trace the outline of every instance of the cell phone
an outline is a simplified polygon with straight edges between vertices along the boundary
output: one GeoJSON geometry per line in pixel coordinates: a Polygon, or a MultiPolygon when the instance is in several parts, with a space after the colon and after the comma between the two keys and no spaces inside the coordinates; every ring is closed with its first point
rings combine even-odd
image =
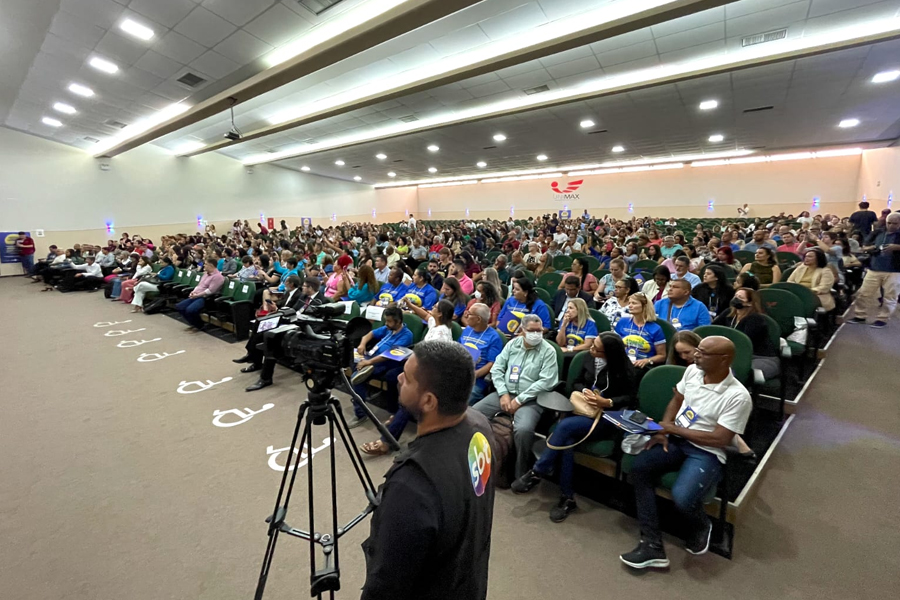
{"type": "Polygon", "coordinates": [[[635,411],[625,410],[623,413],[623,418],[633,423],[640,425],[647,421],[647,416],[639,411],[635,411]]]}

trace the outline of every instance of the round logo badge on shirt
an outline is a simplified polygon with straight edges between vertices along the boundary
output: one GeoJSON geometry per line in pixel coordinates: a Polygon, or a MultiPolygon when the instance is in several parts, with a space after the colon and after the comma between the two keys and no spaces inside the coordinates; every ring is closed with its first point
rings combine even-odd
{"type": "Polygon", "coordinates": [[[471,439],[468,450],[468,459],[473,487],[477,497],[483,495],[490,477],[491,467],[491,449],[487,439],[481,432],[476,432],[471,439]]]}
{"type": "Polygon", "coordinates": [[[422,305],[422,300],[417,294],[413,293],[409,293],[404,296],[404,298],[407,302],[416,306],[421,307],[422,305]]]}

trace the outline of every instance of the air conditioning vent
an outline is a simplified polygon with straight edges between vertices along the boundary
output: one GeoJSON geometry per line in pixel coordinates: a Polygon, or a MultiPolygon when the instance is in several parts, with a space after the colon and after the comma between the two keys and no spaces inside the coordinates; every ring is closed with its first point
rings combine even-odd
{"type": "Polygon", "coordinates": [[[108,119],[110,120],[105,121],[105,124],[118,129],[123,129],[129,126],[125,123],[120,122],[112,119],[108,119]]]}
{"type": "Polygon", "coordinates": [[[743,113],[751,113],[771,110],[775,107],[770,105],[771,106],[765,106],[752,108],[743,110],[743,113]]]}
{"type": "Polygon", "coordinates": [[[96,138],[88,136],[83,138],[85,142],[86,141],[92,143],[98,143],[100,140],[97,138],[96,138]]]}
{"type": "Polygon", "coordinates": [[[338,4],[344,0],[297,0],[298,4],[318,16],[338,4]]]}
{"type": "Polygon", "coordinates": [[[414,115],[409,115],[407,116],[401,117],[399,120],[406,123],[418,121],[420,119],[414,115]]]}
{"type": "Polygon", "coordinates": [[[765,43],[772,42],[786,38],[787,28],[780,29],[768,32],[751,35],[742,38],[742,46],[745,47],[765,43]]]}
{"type": "Polygon", "coordinates": [[[394,163],[398,163],[403,162],[403,159],[399,159],[392,161],[394,163]]]}
{"type": "Polygon", "coordinates": [[[357,165],[350,168],[356,169],[361,168],[361,165],[357,165]]]}
{"type": "Polygon", "coordinates": [[[496,149],[498,147],[496,146],[486,146],[488,147],[483,147],[483,151],[484,150],[496,149]]]}
{"type": "Polygon", "coordinates": [[[207,80],[193,73],[189,72],[185,74],[176,80],[187,87],[194,88],[207,80]]]}
{"type": "Polygon", "coordinates": [[[603,133],[605,133],[609,131],[607,129],[603,129],[601,130],[596,130],[588,132],[589,135],[603,133]]]}
{"type": "Polygon", "coordinates": [[[531,88],[523,90],[526,95],[531,95],[546,92],[550,89],[548,85],[543,85],[531,88]]]}

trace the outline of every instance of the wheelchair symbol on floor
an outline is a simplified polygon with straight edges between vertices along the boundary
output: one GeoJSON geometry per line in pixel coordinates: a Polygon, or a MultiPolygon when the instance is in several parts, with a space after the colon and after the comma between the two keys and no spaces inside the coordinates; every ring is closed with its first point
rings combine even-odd
{"type": "MultiPolygon", "coordinates": [[[[295,448],[286,447],[275,450],[272,446],[268,446],[267,453],[269,455],[268,466],[275,471],[282,472],[286,469],[293,470],[294,465],[278,465],[278,457],[283,453],[291,451],[293,455],[299,451],[295,448]]],[[[331,445],[333,440],[330,438],[325,438],[322,442],[321,446],[312,449],[312,456],[323,450],[331,445]]],[[[304,447],[304,451],[300,454],[301,460],[297,466],[303,468],[308,463],[310,456],[304,447]]],[[[290,461],[294,457],[290,456],[287,460],[290,461]]]]}

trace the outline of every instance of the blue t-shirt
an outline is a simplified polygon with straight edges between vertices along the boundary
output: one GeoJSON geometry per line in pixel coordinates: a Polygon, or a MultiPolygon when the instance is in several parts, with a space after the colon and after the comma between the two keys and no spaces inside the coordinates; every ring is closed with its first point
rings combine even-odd
{"type": "Polygon", "coordinates": [[[687,281],[691,284],[692,289],[701,283],[700,278],[696,275],[690,272],[686,272],[684,276],[680,277],[675,273],[671,275],[672,280],[683,279],[687,281]]]}
{"type": "Polygon", "coordinates": [[[524,303],[518,302],[512,295],[504,304],[498,317],[498,329],[505,334],[513,334],[518,330],[522,317],[528,314],[534,314],[541,318],[543,327],[547,329],[552,328],[552,322],[549,309],[542,300],[536,299],[530,311],[524,303]]]}
{"type": "Polygon", "coordinates": [[[425,284],[420,289],[412,285],[407,289],[403,297],[407,299],[407,301],[417,305],[426,310],[430,310],[437,301],[437,291],[430,285],[425,284]]]}
{"type": "MultiPolygon", "coordinates": [[[[475,365],[476,370],[480,369],[487,363],[496,361],[496,359],[502,351],[504,346],[503,341],[499,333],[494,328],[488,328],[480,334],[470,327],[466,327],[460,336],[459,343],[469,348],[476,349],[479,353],[479,357],[475,365]]],[[[484,378],[478,378],[477,383],[484,383],[484,378]]]]}
{"type": "Polygon", "coordinates": [[[386,326],[382,326],[372,331],[373,339],[378,343],[373,347],[374,351],[370,350],[367,355],[372,357],[377,356],[392,348],[399,347],[411,347],[413,343],[413,335],[410,329],[404,324],[400,330],[396,332],[390,331],[386,326]]]}
{"type": "Polygon", "coordinates": [[[660,251],[662,255],[666,258],[672,258],[676,251],[684,249],[681,245],[677,244],[673,244],[673,245],[670,249],[664,245],[660,247],[660,251]]]}
{"type": "Polygon", "coordinates": [[[676,330],[692,330],[703,325],[709,325],[711,321],[708,308],[702,303],[694,298],[689,297],[686,303],[680,308],[673,306],[669,298],[664,298],[656,302],[654,306],[658,317],[671,323],[676,330]]]}
{"type": "Polygon", "coordinates": [[[656,355],[655,345],[666,342],[662,328],[655,322],[647,322],[641,328],[634,324],[633,318],[629,316],[621,319],[615,326],[615,330],[623,340],[628,356],[632,361],[649,358],[656,355]]]}
{"type": "Polygon", "coordinates": [[[176,271],[173,265],[167,265],[158,272],[157,276],[160,281],[171,281],[174,277],[176,271]]]}
{"type": "MultiPolygon", "coordinates": [[[[466,307],[465,303],[456,303],[454,307],[454,314],[457,320],[462,317],[466,307]]],[[[438,299],[438,301],[446,299],[443,293],[438,299]]]]}
{"type": "Polygon", "coordinates": [[[581,345],[588,339],[598,337],[598,332],[596,322],[589,318],[586,321],[583,327],[579,327],[577,322],[570,323],[566,328],[566,343],[567,347],[575,347],[581,345]]]}
{"type": "Polygon", "coordinates": [[[220,258],[217,262],[217,269],[221,272],[223,268],[225,260],[224,258],[220,258]]]}
{"type": "Polygon", "coordinates": [[[406,295],[410,287],[401,282],[399,285],[395,286],[389,283],[383,283],[377,297],[377,304],[380,306],[387,306],[393,302],[397,302],[406,295]]]}

